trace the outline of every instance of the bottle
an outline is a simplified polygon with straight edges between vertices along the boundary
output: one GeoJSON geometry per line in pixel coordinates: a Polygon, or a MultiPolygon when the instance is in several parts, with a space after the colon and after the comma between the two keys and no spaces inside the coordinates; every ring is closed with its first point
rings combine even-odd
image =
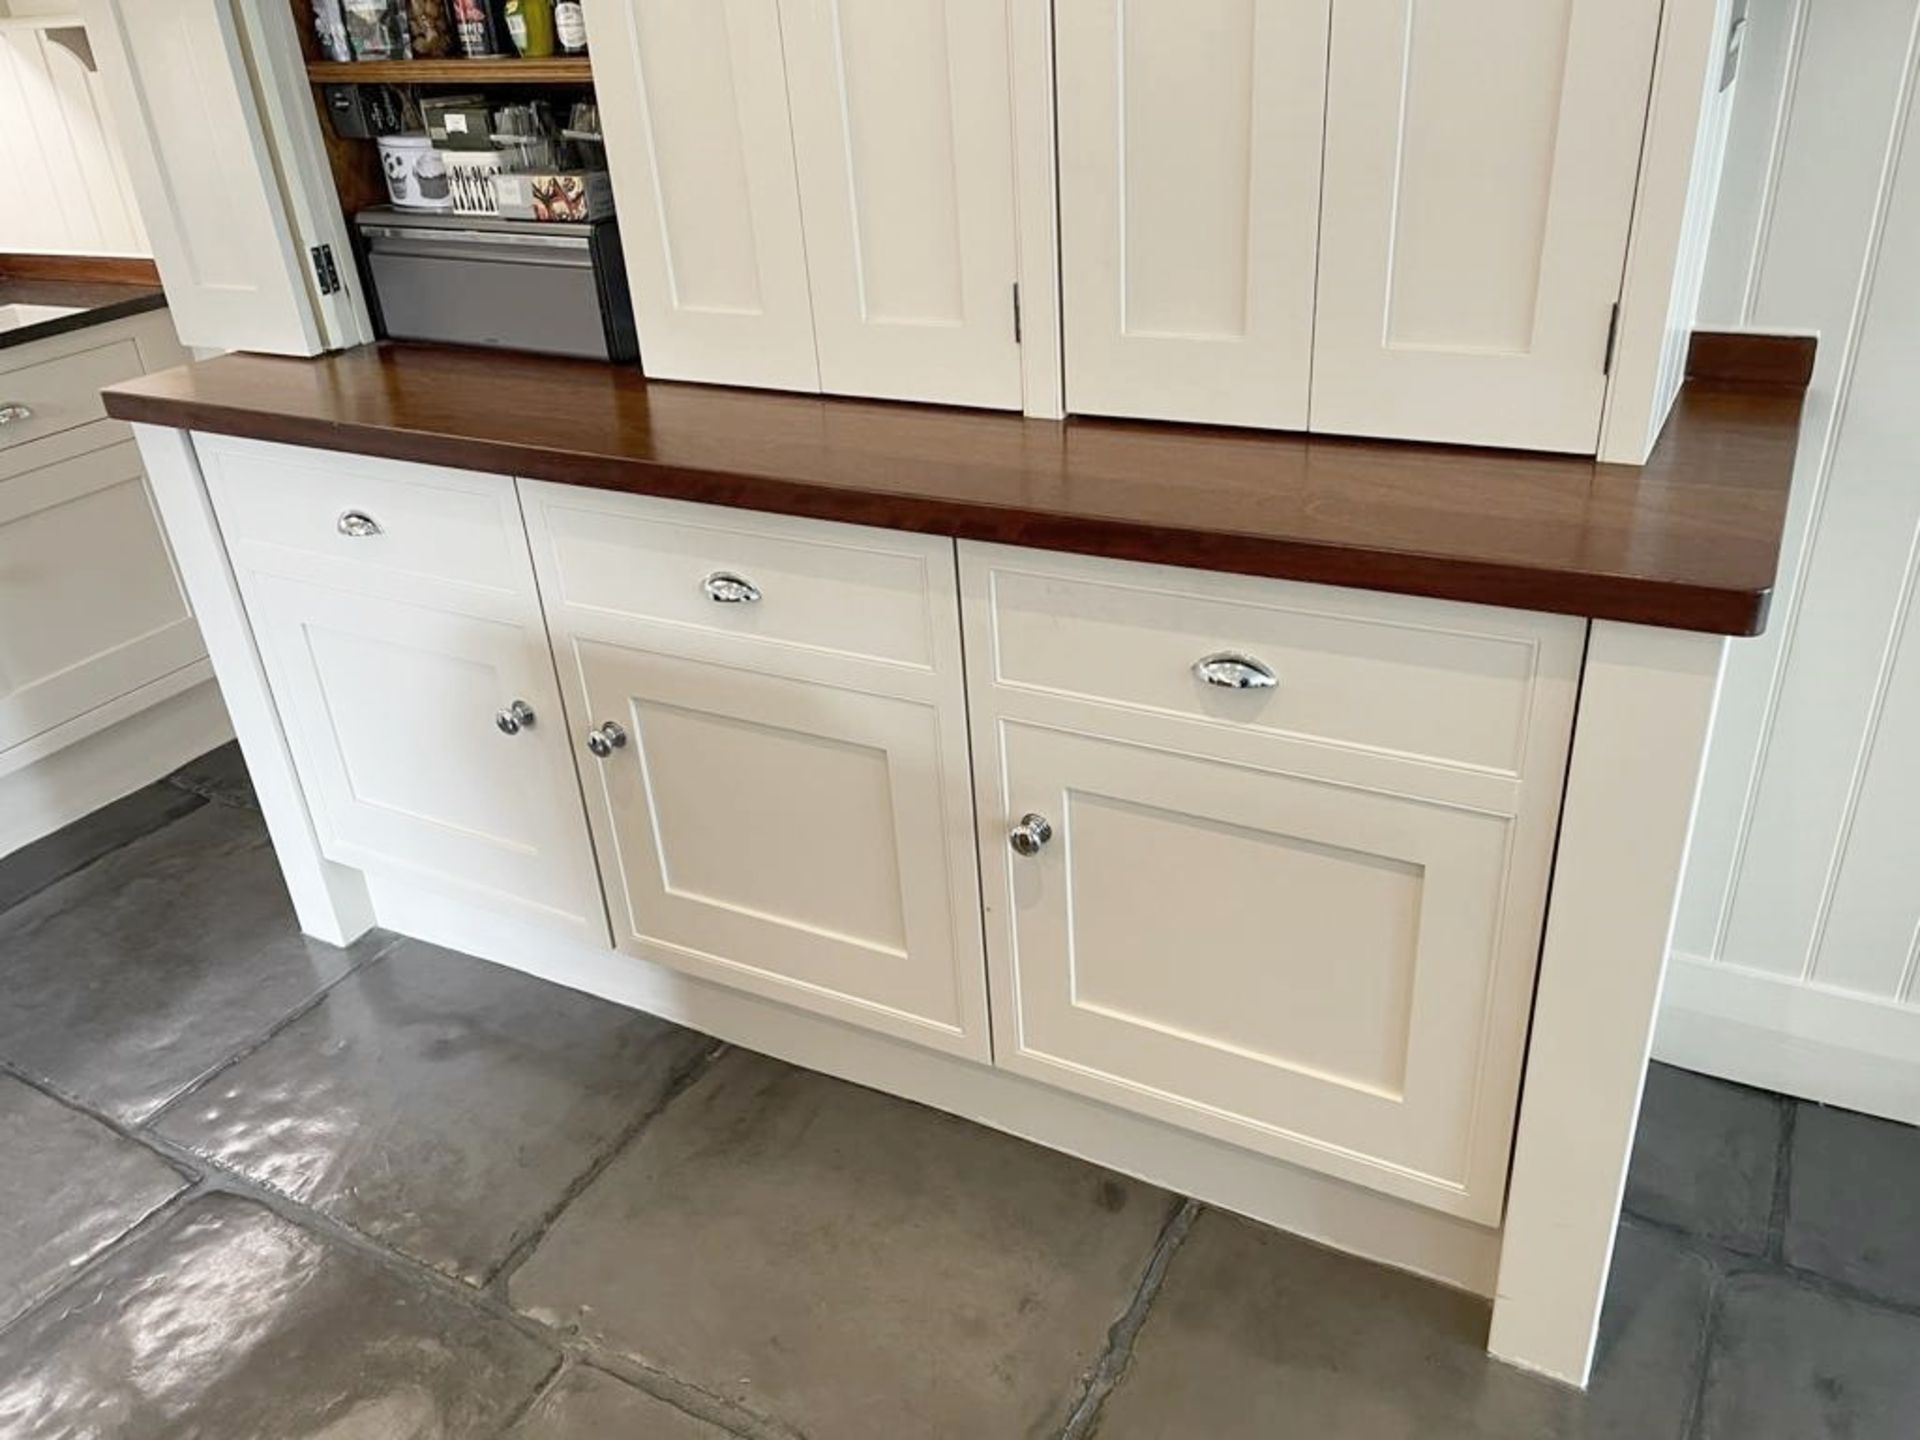
{"type": "Polygon", "coordinates": [[[521,56],[530,59],[551,57],[555,50],[555,20],[553,0],[506,0],[506,19],[509,32],[521,56]]]}
{"type": "Polygon", "coordinates": [[[588,47],[583,0],[557,0],[554,12],[557,40],[562,51],[569,55],[585,54],[588,47]]]}

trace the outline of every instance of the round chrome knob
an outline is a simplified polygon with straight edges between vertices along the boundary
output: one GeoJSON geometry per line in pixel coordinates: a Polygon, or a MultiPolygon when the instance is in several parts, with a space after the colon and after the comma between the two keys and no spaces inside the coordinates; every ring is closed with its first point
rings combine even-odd
{"type": "Polygon", "coordinates": [[[1017,854],[1030,857],[1038,854],[1053,836],[1053,827],[1047,819],[1039,814],[1029,812],[1009,831],[1009,844],[1017,854]]]}
{"type": "Polygon", "coordinates": [[[350,538],[361,538],[379,535],[383,528],[367,513],[356,510],[348,510],[339,515],[336,526],[339,533],[350,538]]]}
{"type": "Polygon", "coordinates": [[[1193,674],[1207,685],[1237,690],[1274,688],[1278,682],[1275,672],[1257,658],[1234,652],[1218,652],[1204,657],[1193,665],[1193,674]]]}
{"type": "Polygon", "coordinates": [[[702,587],[708,598],[716,602],[733,604],[758,602],[763,596],[759,588],[746,578],[730,572],[717,571],[706,576],[702,583],[702,587]]]}
{"type": "Polygon", "coordinates": [[[586,744],[592,754],[603,759],[609,757],[613,751],[626,745],[628,737],[624,728],[614,721],[607,721],[587,733],[586,744]]]}
{"type": "Polygon", "coordinates": [[[531,728],[535,722],[535,711],[523,700],[516,699],[507,707],[496,713],[495,720],[496,726],[503,733],[510,736],[518,733],[524,728],[531,728]]]}
{"type": "Polygon", "coordinates": [[[5,425],[23,422],[32,419],[34,413],[30,406],[20,403],[0,403],[0,425],[5,425]]]}

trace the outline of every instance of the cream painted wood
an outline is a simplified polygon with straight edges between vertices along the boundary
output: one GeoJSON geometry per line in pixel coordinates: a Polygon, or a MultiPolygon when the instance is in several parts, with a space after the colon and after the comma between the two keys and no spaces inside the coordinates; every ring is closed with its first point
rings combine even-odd
{"type": "Polygon", "coordinates": [[[1058,419],[1065,415],[1059,282],[1058,177],[1054,81],[1053,15],[1051,5],[1016,3],[1009,6],[1014,122],[1016,198],[1020,264],[1021,357],[1024,413],[1033,418],[1058,419]]]}
{"type": "Polygon", "coordinates": [[[1021,359],[1015,334],[1014,287],[1019,277],[1008,6],[970,0],[780,0],[780,19],[821,386],[827,392],[1018,410],[1022,401],[1021,359]]]}
{"type": "MultiPolygon", "coordinates": [[[[106,419],[100,393],[102,387],[142,375],[146,370],[137,341],[128,333],[89,334],[87,343],[50,356],[37,345],[24,346],[18,351],[0,351],[0,407],[23,407],[28,413],[0,425],[0,453],[106,419]]],[[[126,432],[117,426],[111,431],[96,432],[96,443],[126,439],[126,432]]]]}
{"type": "Polygon", "coordinates": [[[969,544],[960,553],[997,1064],[1480,1223],[1497,1223],[1584,625],[1573,620],[969,544]],[[1191,672],[1195,660],[1226,649],[1269,664],[1279,683],[1270,691],[1209,691],[1191,672]],[[1408,691],[1400,712],[1434,711],[1431,731],[1379,729],[1381,670],[1397,668],[1408,691]],[[1036,856],[1014,854],[1007,833],[1029,811],[1050,819],[1056,835],[1036,856]]]}
{"type": "Polygon", "coordinates": [[[986,1059],[988,1039],[956,589],[951,541],[521,481],[521,492],[576,743],[611,720],[625,731],[625,745],[580,762],[618,949],[688,974],[953,1053],[986,1059]],[[702,583],[709,566],[751,579],[761,599],[731,604],[708,599],[702,583]],[[689,623],[688,605],[716,618],[689,623]],[[663,598],[663,580],[686,598],[663,598]]]}
{"type": "Polygon", "coordinates": [[[1576,1385],[1586,1384],[1612,1256],[1618,1216],[1700,779],[1727,643],[1723,637],[1595,621],[1586,657],[1533,1018],[1489,1348],[1497,1356],[1576,1385]]]}
{"type": "Polygon", "coordinates": [[[183,430],[137,424],[133,429],[165,529],[220,684],[220,690],[302,931],[328,943],[344,946],[375,923],[363,876],[359,871],[327,859],[321,851],[310,812],[210,500],[193,437],[183,430]]]}
{"type": "Polygon", "coordinates": [[[812,391],[819,385],[777,0],[604,0],[588,8],[596,94],[601,109],[642,349],[649,376],[812,391]]]}
{"type": "Polygon", "coordinates": [[[278,177],[275,152],[263,124],[235,14],[226,0],[83,0],[88,32],[107,85],[116,130],[180,338],[189,345],[303,355],[318,354],[326,346],[309,292],[303,243],[292,227],[278,177]]]}
{"type": "Polygon", "coordinates": [[[602,944],[608,933],[539,603],[511,479],[204,436],[198,451],[323,855],[346,865],[402,873],[478,904],[512,911],[602,944]],[[305,542],[317,509],[342,547],[396,548],[388,562],[317,551],[305,542]],[[333,515],[356,508],[377,516],[380,532],[351,539],[334,533],[333,515]],[[504,734],[495,717],[518,700],[532,708],[534,723],[504,734]],[[462,551],[457,577],[411,561],[425,555],[448,561],[462,551]],[[405,505],[365,503],[369,495],[404,498],[405,505]],[[284,513],[278,532],[268,521],[276,503],[284,513]]]}
{"type": "Polygon", "coordinates": [[[1076,0],[1055,9],[1060,211],[1067,408],[1073,412],[1299,429],[1306,428],[1329,0],[1233,0],[1196,9],[1177,0],[1076,0]]]}
{"type": "Polygon", "coordinates": [[[161,533],[135,445],[127,441],[0,481],[0,658],[0,753],[198,661],[205,655],[187,597],[161,533]]]}
{"type": "Polygon", "coordinates": [[[1597,447],[1612,306],[1619,298],[1661,4],[1656,0],[1497,0],[1446,6],[1389,3],[1335,6],[1329,57],[1311,416],[1316,431],[1593,453],[1597,447]]]}

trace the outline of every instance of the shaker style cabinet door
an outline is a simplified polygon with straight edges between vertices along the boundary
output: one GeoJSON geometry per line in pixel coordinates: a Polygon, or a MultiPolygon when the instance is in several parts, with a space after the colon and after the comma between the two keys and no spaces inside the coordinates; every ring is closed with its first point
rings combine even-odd
{"type": "Polygon", "coordinates": [[[342,863],[393,876],[605,946],[608,935],[583,806],[511,479],[205,436],[195,443],[323,852],[342,863]]]}
{"type": "Polygon", "coordinates": [[[1592,453],[1597,448],[1612,308],[1619,296],[1660,12],[1660,0],[1471,0],[1467,3],[1371,0],[1335,6],[1331,38],[1311,418],[1314,431],[1592,453]]]}
{"type": "Polygon", "coordinates": [[[653,377],[810,391],[819,389],[777,0],[602,0],[588,7],[596,92],[605,133],[645,370],[653,377]]]}
{"type": "Polygon", "coordinates": [[[1017,409],[1023,400],[1015,327],[1016,234],[1007,12],[998,0],[780,0],[780,14],[822,389],[834,393],[1017,409]]]}
{"type": "Polygon", "coordinates": [[[1306,427],[1329,0],[1063,0],[1055,7],[1060,219],[1067,407],[1071,412],[1294,429],[1306,427]]]}
{"type": "Polygon", "coordinates": [[[953,550],[946,540],[521,481],[523,501],[569,710],[618,950],[699,978],[952,1053],[986,1059],[988,1034],[953,550]]]}

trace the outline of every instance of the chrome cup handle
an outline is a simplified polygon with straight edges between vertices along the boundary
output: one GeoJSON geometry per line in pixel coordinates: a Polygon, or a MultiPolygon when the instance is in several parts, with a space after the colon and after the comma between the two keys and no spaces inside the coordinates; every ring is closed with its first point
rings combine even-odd
{"type": "Polygon", "coordinates": [[[362,538],[382,534],[382,527],[369,515],[359,510],[349,510],[342,513],[337,519],[336,528],[341,535],[351,538],[362,538]]]}
{"type": "Polygon", "coordinates": [[[1235,690],[1270,689],[1276,687],[1279,679],[1273,670],[1258,659],[1235,652],[1218,652],[1204,657],[1192,666],[1194,676],[1208,685],[1235,690]]]}
{"type": "Polygon", "coordinates": [[[709,599],[717,603],[739,604],[759,602],[763,594],[749,579],[730,572],[716,571],[706,576],[702,583],[702,588],[709,599]]]}

